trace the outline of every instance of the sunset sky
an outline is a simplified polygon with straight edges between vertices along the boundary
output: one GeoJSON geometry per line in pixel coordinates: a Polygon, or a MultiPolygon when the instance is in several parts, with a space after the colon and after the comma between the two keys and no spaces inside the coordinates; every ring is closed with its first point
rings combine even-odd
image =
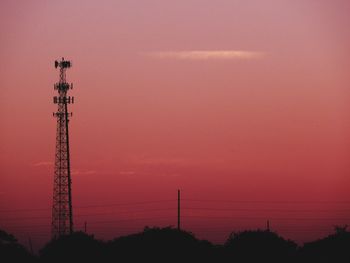
{"type": "Polygon", "coordinates": [[[182,227],[200,237],[222,244],[231,231],[264,228],[269,218],[273,230],[300,243],[324,236],[332,232],[334,225],[350,224],[350,1],[344,0],[240,0],[207,0],[41,1],[19,1],[1,0],[0,5],[0,112],[1,116],[0,145],[0,228],[16,234],[24,244],[30,236],[37,247],[50,238],[56,123],[51,113],[57,109],[51,98],[57,94],[52,87],[58,80],[58,72],[54,67],[54,61],[63,57],[72,61],[73,67],[67,71],[67,81],[74,83],[74,89],[68,93],[75,97],[75,104],[70,106],[73,116],[70,123],[71,156],[74,218],[75,230],[82,230],[86,220],[89,232],[106,239],[142,230],[145,225],[176,225],[176,206],[177,188],[182,190],[182,227]]]}

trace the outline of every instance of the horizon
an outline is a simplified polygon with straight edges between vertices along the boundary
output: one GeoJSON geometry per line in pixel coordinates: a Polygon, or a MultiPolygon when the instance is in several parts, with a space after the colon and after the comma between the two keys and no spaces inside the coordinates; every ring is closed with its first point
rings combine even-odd
{"type": "Polygon", "coordinates": [[[345,0],[327,1],[226,1],[132,1],[62,1],[56,3],[39,0],[16,2],[5,0],[0,3],[1,57],[3,62],[0,71],[1,102],[0,211],[0,227],[19,238],[20,242],[27,245],[29,236],[38,247],[50,238],[56,126],[52,113],[57,110],[51,98],[56,95],[53,88],[59,76],[53,62],[62,57],[72,61],[73,67],[67,71],[67,82],[75,84],[70,94],[75,97],[75,103],[68,106],[73,115],[69,122],[70,132],[73,213],[75,230],[83,230],[86,221],[88,233],[94,233],[96,238],[107,239],[143,229],[146,225],[163,227],[177,224],[177,189],[181,190],[182,201],[181,220],[183,229],[214,243],[223,243],[230,231],[265,228],[268,219],[272,230],[285,238],[295,240],[298,244],[324,237],[333,232],[333,226],[350,224],[350,108],[350,51],[350,2],[345,0]]]}

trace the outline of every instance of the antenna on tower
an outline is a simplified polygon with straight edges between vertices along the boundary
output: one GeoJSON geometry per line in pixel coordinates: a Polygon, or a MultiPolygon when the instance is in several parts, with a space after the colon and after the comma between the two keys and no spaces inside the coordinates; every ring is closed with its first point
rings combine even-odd
{"type": "Polygon", "coordinates": [[[73,230],[72,196],[71,191],[71,177],[70,158],[69,135],[69,118],[73,114],[68,112],[68,104],[74,103],[74,97],[67,96],[68,89],[72,89],[72,83],[71,85],[66,82],[66,70],[71,67],[71,62],[66,60],[62,57],[61,61],[55,61],[55,68],[59,68],[59,82],[54,85],[54,90],[58,90],[58,96],[53,96],[53,102],[58,105],[58,110],[52,114],[57,118],[56,146],[53,195],[52,218],[52,237],[56,238],[63,235],[71,234],[73,230]]]}

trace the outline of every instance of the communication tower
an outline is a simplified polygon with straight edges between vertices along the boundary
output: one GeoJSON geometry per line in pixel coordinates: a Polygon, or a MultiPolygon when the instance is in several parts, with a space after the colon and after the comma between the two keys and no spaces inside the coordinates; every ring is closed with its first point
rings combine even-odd
{"type": "Polygon", "coordinates": [[[52,237],[56,238],[63,235],[67,235],[73,233],[72,197],[70,159],[69,134],[69,119],[73,114],[68,112],[68,104],[74,103],[74,97],[67,96],[68,90],[73,88],[73,84],[68,84],[66,81],[66,70],[72,66],[70,61],[64,60],[63,57],[61,61],[55,61],[55,68],[59,68],[59,82],[54,85],[54,90],[58,91],[58,96],[53,96],[53,102],[58,105],[57,112],[52,113],[57,120],[56,144],[55,159],[53,197],[52,216],[52,237]]]}

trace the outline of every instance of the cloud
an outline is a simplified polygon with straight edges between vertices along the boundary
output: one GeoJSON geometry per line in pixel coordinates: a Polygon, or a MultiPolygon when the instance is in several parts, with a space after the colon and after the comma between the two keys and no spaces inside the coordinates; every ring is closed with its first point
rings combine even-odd
{"type": "Polygon", "coordinates": [[[137,164],[146,165],[178,165],[186,163],[186,161],[185,159],[177,158],[144,158],[140,157],[142,158],[136,159],[133,161],[137,164]]]}
{"type": "Polygon", "coordinates": [[[266,55],[262,52],[254,51],[230,50],[194,50],[192,51],[164,51],[150,52],[146,54],[154,58],[165,59],[190,60],[246,60],[263,58],[266,55]]]}
{"type": "Polygon", "coordinates": [[[120,171],[119,174],[122,175],[135,175],[136,172],[134,171],[120,171]]]}
{"type": "Polygon", "coordinates": [[[35,163],[34,162],[33,166],[38,167],[39,167],[46,166],[44,167],[48,166],[52,166],[53,164],[53,162],[51,161],[43,161],[35,163]]]}
{"type": "Polygon", "coordinates": [[[74,175],[92,175],[96,174],[96,171],[94,170],[84,170],[76,169],[72,169],[71,174],[74,175]]]}

